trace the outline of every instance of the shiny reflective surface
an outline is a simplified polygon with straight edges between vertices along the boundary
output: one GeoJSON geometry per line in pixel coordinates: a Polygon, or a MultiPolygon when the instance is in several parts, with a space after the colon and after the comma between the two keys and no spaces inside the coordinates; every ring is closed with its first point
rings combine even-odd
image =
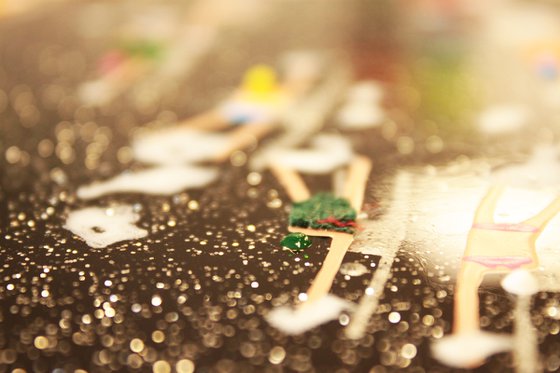
{"type": "MultiPolygon", "coordinates": [[[[127,371],[166,372],[275,372],[279,371],[386,372],[445,372],[454,370],[431,357],[431,344],[452,332],[455,283],[475,210],[490,185],[500,183],[510,187],[495,211],[497,222],[513,223],[535,214],[558,194],[559,138],[558,28],[554,21],[559,9],[547,3],[499,2],[495,4],[418,2],[408,5],[388,2],[270,3],[239,2],[235,16],[218,1],[166,5],[63,2],[5,16],[0,21],[0,237],[0,370],[18,372],[84,372],[127,371]],[[245,69],[262,62],[279,69],[286,51],[326,51],[335,57],[331,65],[348,64],[354,81],[374,81],[375,90],[344,90],[334,106],[329,108],[322,132],[339,134],[350,140],[354,153],[368,156],[374,163],[363,205],[362,228],[342,263],[330,293],[358,306],[364,296],[378,296],[378,306],[367,317],[363,337],[350,339],[345,328],[352,323],[354,308],[346,309],[334,320],[299,335],[289,336],[268,324],[264,316],[277,306],[300,304],[324,260],[329,240],[313,237],[311,248],[298,252],[282,250],[280,241],[287,233],[290,197],[268,169],[251,167],[254,154],[283,134],[281,128],[258,143],[233,153],[218,167],[219,179],[205,187],[186,190],[166,196],[137,193],[111,194],[90,200],[79,199],[78,187],[148,167],[134,159],[131,140],[145,128],[157,130],[214,107],[238,84],[245,69]],[[177,54],[186,61],[183,69],[160,62],[129,60],[110,100],[94,106],[78,94],[84,83],[107,77],[99,68],[99,60],[130,34],[137,38],[154,37],[170,51],[181,49],[178,34],[199,47],[177,54]],[[147,234],[96,248],[64,228],[71,212],[93,206],[112,217],[125,204],[138,219],[134,226],[147,234]]],[[[537,243],[540,266],[533,271],[541,291],[533,297],[529,311],[538,347],[538,366],[545,371],[559,370],[560,297],[557,284],[560,262],[557,234],[560,218],[552,220],[537,243]]],[[[479,291],[481,330],[513,335],[517,300],[499,286],[499,276],[487,279],[479,291]]],[[[516,348],[490,357],[478,371],[515,371],[516,348]]],[[[336,175],[304,175],[305,182],[314,191],[336,189],[336,175]]],[[[306,146],[316,135],[300,138],[306,146]]]]}

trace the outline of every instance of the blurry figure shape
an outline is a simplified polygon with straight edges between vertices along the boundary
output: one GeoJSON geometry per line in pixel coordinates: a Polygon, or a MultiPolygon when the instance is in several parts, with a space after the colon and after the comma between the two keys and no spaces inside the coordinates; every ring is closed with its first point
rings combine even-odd
{"type": "Polygon", "coordinates": [[[328,294],[304,307],[293,308],[288,306],[283,306],[275,308],[268,313],[265,317],[270,324],[277,329],[288,335],[298,335],[330,321],[337,319],[342,312],[353,308],[354,304],[336,296],[328,294]]]}
{"type": "Polygon", "coordinates": [[[146,164],[169,165],[183,164],[207,161],[212,160],[223,151],[228,144],[228,137],[223,134],[218,134],[181,128],[173,128],[165,131],[157,132],[152,131],[143,135],[137,136],[132,143],[133,154],[135,159],[146,164]]]}
{"type": "Polygon", "coordinates": [[[268,66],[258,65],[249,69],[245,74],[240,87],[227,100],[211,110],[181,122],[174,128],[161,130],[161,135],[153,135],[168,137],[164,132],[179,133],[182,129],[186,134],[193,130],[201,132],[221,131],[234,127],[234,129],[223,133],[224,141],[221,152],[213,157],[213,161],[220,162],[224,161],[235,151],[249,146],[268,134],[277,126],[279,113],[286,108],[288,101],[284,91],[277,85],[275,72],[268,66]]]}
{"type": "Polygon", "coordinates": [[[288,97],[278,84],[275,71],[270,67],[266,65],[256,65],[248,69],[245,74],[240,88],[236,94],[220,106],[219,111],[221,115],[232,125],[239,125],[249,123],[271,123],[276,121],[281,111],[285,108],[288,103],[288,97]]]}
{"type": "Polygon", "coordinates": [[[78,97],[86,106],[103,106],[108,104],[124,91],[140,77],[147,73],[158,60],[163,52],[163,45],[156,41],[152,42],[145,40],[139,40],[131,42],[127,42],[115,49],[108,52],[100,59],[98,64],[99,78],[81,84],[78,90],[78,97]]]}
{"type": "Polygon", "coordinates": [[[365,81],[356,84],[350,88],[345,102],[337,114],[337,120],[341,128],[352,129],[358,129],[376,127],[382,123],[386,116],[382,106],[383,92],[379,84],[371,81],[365,81]]]}
{"type": "MultiPolygon", "coordinates": [[[[325,72],[326,78],[317,84],[315,88],[299,100],[295,101],[283,114],[280,120],[283,133],[277,136],[266,144],[263,148],[257,150],[250,159],[250,167],[255,170],[264,170],[276,153],[302,145],[316,134],[321,129],[330,113],[338,102],[348,84],[350,74],[348,66],[343,62],[333,62],[334,66],[325,72]]],[[[311,83],[316,81],[316,76],[309,71],[305,73],[285,73],[289,76],[296,75],[298,79],[287,80],[285,86],[290,91],[299,92],[311,83]],[[297,80],[302,77],[306,78],[302,80],[297,80]]],[[[298,65],[294,63],[294,66],[285,68],[296,70],[298,65]]],[[[309,62],[310,66],[319,66],[319,64],[309,62]]],[[[313,61],[314,55],[310,54],[308,58],[313,61]]]]}
{"type": "Polygon", "coordinates": [[[519,131],[528,124],[530,117],[527,107],[512,105],[497,105],[486,109],[486,110],[481,113],[478,119],[478,126],[479,130],[488,135],[501,135],[519,131]]]}
{"type": "Polygon", "coordinates": [[[134,225],[141,217],[134,211],[132,206],[121,205],[114,207],[107,208],[95,207],[89,207],[82,209],[73,211],[69,213],[64,227],[84,240],[90,247],[97,248],[103,248],[117,242],[133,240],[146,237],[148,233],[146,230],[138,228],[134,225]]]}
{"type": "Polygon", "coordinates": [[[168,166],[166,167],[160,167],[134,172],[127,172],[102,182],[98,182],[85,186],[80,187],[77,191],[78,197],[82,199],[91,199],[114,193],[138,193],[154,195],[172,195],[189,188],[200,188],[205,186],[216,180],[218,176],[218,169],[189,166],[168,166]]]}
{"type": "Polygon", "coordinates": [[[277,81],[276,73],[271,67],[264,65],[256,65],[247,70],[238,89],[227,99],[215,108],[179,123],[180,128],[204,131],[222,131],[227,129],[228,143],[213,160],[219,162],[226,160],[233,152],[251,145],[277,128],[283,117],[290,109],[294,105],[306,96],[316,83],[314,75],[291,75],[298,81],[287,80],[277,81]]]}
{"type": "Polygon", "coordinates": [[[202,59],[220,40],[223,30],[229,27],[250,27],[263,20],[270,6],[262,1],[248,0],[242,0],[233,2],[221,0],[199,0],[189,9],[186,20],[173,39],[164,57],[153,73],[135,87],[134,97],[138,105],[151,105],[159,99],[161,95],[182,80],[189,76],[202,59]]]}
{"type": "MultiPolygon", "coordinates": [[[[556,198],[537,214],[519,223],[497,223],[494,219],[497,204],[504,191],[503,187],[493,186],[487,193],[479,204],[474,217],[474,221],[468,235],[467,244],[457,279],[454,298],[454,317],[453,338],[446,341],[460,341],[463,336],[469,336],[475,333],[480,333],[479,299],[478,290],[486,274],[510,273],[520,269],[537,269],[539,260],[536,250],[536,241],[548,223],[560,210],[560,197],[556,198]]],[[[512,284],[511,278],[505,283],[512,284]]],[[[483,363],[482,359],[476,364],[483,363]]]]}
{"type": "Polygon", "coordinates": [[[524,48],[523,53],[528,65],[533,69],[537,76],[546,81],[553,81],[557,80],[560,61],[560,35],[558,35],[553,39],[542,39],[529,44],[524,48]]]}
{"type": "Polygon", "coordinates": [[[354,156],[351,144],[349,140],[339,135],[334,135],[320,134],[313,138],[308,149],[279,149],[268,154],[268,162],[274,164],[301,172],[311,174],[328,174],[350,162],[354,156]]]}
{"type": "Polygon", "coordinates": [[[497,203],[505,188],[495,186],[491,188],[480,203],[476,212],[472,228],[469,232],[467,245],[457,280],[455,296],[455,302],[454,333],[462,333],[479,329],[479,304],[478,289],[485,275],[489,273],[509,273],[516,269],[532,269],[538,267],[538,258],[535,245],[536,241],[548,223],[560,210],[560,197],[553,200],[543,210],[532,217],[516,224],[494,222],[494,215],[497,203]]]}
{"type": "Polygon", "coordinates": [[[78,96],[85,105],[92,106],[103,106],[108,104],[137,81],[155,68],[166,57],[171,41],[176,35],[180,20],[171,8],[162,6],[149,6],[136,9],[129,16],[129,21],[125,23],[119,28],[114,46],[105,53],[98,61],[98,74],[96,78],[82,84],[78,89],[78,96]]]}
{"type": "Polygon", "coordinates": [[[511,350],[513,344],[511,337],[485,332],[478,330],[474,330],[465,333],[443,337],[443,338],[434,342],[431,347],[433,356],[442,363],[455,368],[469,368],[477,365],[488,357],[493,355],[511,350]]]}
{"type": "Polygon", "coordinates": [[[398,251],[406,236],[412,184],[412,176],[405,171],[399,171],[396,175],[394,181],[391,204],[385,214],[380,220],[365,222],[361,233],[356,237],[356,241],[351,248],[351,252],[359,252],[363,254],[381,256],[380,261],[356,309],[351,315],[351,320],[345,331],[347,338],[358,339],[364,337],[370,317],[376,312],[380,299],[383,295],[385,287],[391,275],[391,270],[398,251]]]}
{"type": "Polygon", "coordinates": [[[161,94],[191,73],[200,60],[214,46],[221,31],[225,26],[240,25],[257,22],[268,6],[251,0],[245,0],[233,2],[218,0],[199,0],[190,6],[186,14],[180,19],[171,8],[160,6],[143,7],[132,14],[131,20],[123,25],[119,33],[120,41],[116,49],[109,50],[100,60],[98,77],[81,85],[78,90],[78,96],[86,106],[105,106],[132,86],[138,83],[134,96],[138,105],[152,105],[160,98],[161,94]],[[136,53],[147,52],[147,48],[133,49],[134,53],[128,48],[122,48],[126,45],[151,45],[150,51],[158,53],[136,53]]]}
{"type": "MultiPolygon", "coordinates": [[[[277,111],[281,106],[286,111],[286,97],[293,99],[297,96],[290,96],[277,84],[275,72],[269,67],[264,65],[257,65],[247,71],[240,87],[224,105],[183,122],[179,126],[142,135],[134,140],[133,149],[135,158],[147,164],[172,165],[204,161],[223,162],[236,150],[247,147],[272,130],[277,122],[277,111]],[[235,126],[234,130],[219,134],[209,132],[222,129],[235,126]]],[[[132,173],[125,173],[107,181],[80,188],[77,195],[81,198],[96,198],[105,194],[119,192],[137,192],[151,194],[173,194],[186,188],[195,188],[204,186],[216,179],[218,175],[215,169],[190,167],[163,167],[132,173]]],[[[306,93],[310,86],[300,86],[297,95],[306,93]]]]}

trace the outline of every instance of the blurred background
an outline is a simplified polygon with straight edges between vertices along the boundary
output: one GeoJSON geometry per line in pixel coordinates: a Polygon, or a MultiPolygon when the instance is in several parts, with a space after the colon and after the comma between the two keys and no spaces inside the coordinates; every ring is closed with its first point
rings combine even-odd
{"type": "MultiPolygon", "coordinates": [[[[523,184],[537,190],[558,192],[560,117],[560,8],[555,1],[502,0],[326,1],[191,0],[171,1],[0,0],[0,313],[0,371],[20,372],[191,371],[212,372],[391,372],[455,372],[430,357],[430,340],[448,333],[452,326],[453,281],[460,260],[462,241],[438,241],[438,234],[467,234],[469,221],[462,232],[432,229],[461,194],[431,207],[432,191],[465,190],[473,186],[460,177],[473,174],[482,179],[523,184]],[[277,151],[309,145],[319,133],[346,138],[354,152],[368,156],[374,163],[363,210],[372,220],[384,214],[393,176],[400,169],[452,178],[418,183],[417,223],[427,216],[423,233],[400,249],[385,295],[362,341],[346,340],[340,330],[344,317],[301,336],[289,337],[269,327],[262,318],[268,308],[298,297],[316,273],[324,255],[309,254],[307,269],[274,249],[285,232],[288,197],[266,169],[267,157],[279,157],[277,151]],[[174,128],[197,116],[230,103],[235,94],[269,94],[277,82],[291,100],[289,108],[273,116],[274,127],[263,135],[255,135],[217,161],[204,158],[198,167],[216,167],[220,182],[165,195],[144,194],[135,187],[119,195],[102,195],[93,202],[80,196],[79,187],[144,170],[146,162],[180,141],[162,140],[140,156],[134,139],[174,128]],[[68,214],[76,208],[131,204],[149,238],[94,249],[63,228],[68,214]],[[250,80],[254,66],[264,66],[275,73],[250,80]],[[433,248],[438,255],[421,254],[433,248]]],[[[539,336],[539,370],[560,370],[558,298],[554,288],[557,261],[550,259],[549,292],[542,292],[532,310],[539,336]]],[[[511,333],[512,301],[496,286],[483,289],[482,313],[486,328],[511,333]]],[[[339,274],[332,291],[340,297],[357,302],[368,278],[339,274]]],[[[477,371],[516,371],[512,356],[506,353],[495,356],[477,371]]],[[[380,257],[350,252],[344,262],[359,262],[373,271],[380,257]]],[[[212,139],[187,141],[195,154],[224,144],[212,139]]],[[[305,181],[315,190],[330,189],[332,178],[316,174],[305,181]]],[[[339,147],[333,146],[317,164],[339,156],[339,147]]],[[[209,128],[209,132],[224,135],[230,128],[209,128]]],[[[550,238],[550,252],[557,242],[550,238]]]]}

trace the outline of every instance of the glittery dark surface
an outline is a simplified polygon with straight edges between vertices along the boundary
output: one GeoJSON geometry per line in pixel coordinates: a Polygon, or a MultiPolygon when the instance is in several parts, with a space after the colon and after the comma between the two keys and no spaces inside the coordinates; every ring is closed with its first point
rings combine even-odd
{"type": "MultiPolygon", "coordinates": [[[[106,2],[86,4],[64,3],[0,20],[0,259],[0,372],[98,372],[117,371],[160,372],[218,372],[454,372],[430,357],[430,341],[451,331],[453,282],[444,280],[453,267],[426,265],[423,244],[405,241],[400,248],[378,310],[371,318],[365,338],[351,342],[341,332],[350,319],[348,314],[299,336],[289,337],[268,325],[263,316],[275,306],[295,303],[320,268],[329,240],[312,237],[313,246],[301,253],[286,252],[278,243],[287,232],[290,199],[270,172],[253,173],[246,162],[250,149],[220,166],[220,180],[201,190],[189,190],[167,198],[137,194],[113,195],[86,202],[75,197],[78,186],[142,166],[131,159],[130,139],[138,127],[161,127],[212,106],[226,94],[249,65],[262,62],[274,64],[281,53],[289,49],[330,49],[347,55],[356,78],[382,81],[387,87],[386,105],[391,118],[379,128],[358,131],[336,130],[330,119],[326,130],[342,133],[351,139],[356,151],[375,160],[364,203],[367,215],[374,220],[384,215],[384,198],[391,187],[390,178],[399,167],[440,165],[477,156],[510,160],[527,153],[530,141],[544,136],[536,129],[500,142],[478,136],[460,123],[470,116],[470,93],[453,86],[463,84],[464,73],[451,83],[444,74],[415,82],[433,69],[457,68],[453,60],[465,58],[470,48],[468,23],[444,35],[418,34],[411,38],[408,12],[388,3],[330,2],[328,8],[317,2],[276,2],[265,23],[234,25],[222,32],[217,45],[188,78],[160,95],[162,100],[151,106],[142,106],[129,91],[101,110],[82,106],[75,97],[77,84],[96,73],[96,60],[111,43],[111,33],[126,14],[126,8],[106,2]],[[147,238],[113,244],[103,249],[94,249],[62,227],[69,212],[85,206],[109,206],[129,203],[141,216],[137,226],[148,231],[147,238]],[[94,6],[115,9],[109,28],[90,40],[79,32],[83,23],[95,19],[94,6]],[[439,97],[428,92],[439,78],[449,93],[461,96],[448,107],[438,104],[439,97]],[[422,113],[415,101],[422,97],[422,113]]],[[[550,309],[560,302],[556,293],[537,294],[531,314],[538,333],[544,368],[553,372],[560,366],[558,319],[550,309]]],[[[357,303],[377,266],[379,257],[349,252],[330,292],[357,303]]],[[[510,333],[512,329],[512,300],[501,288],[489,285],[480,290],[483,329],[510,333]]],[[[503,372],[514,371],[510,353],[495,355],[476,371],[503,372]]],[[[321,176],[304,177],[312,190],[328,190],[332,179],[321,176]]],[[[553,127],[544,134],[558,136],[553,127]]]]}

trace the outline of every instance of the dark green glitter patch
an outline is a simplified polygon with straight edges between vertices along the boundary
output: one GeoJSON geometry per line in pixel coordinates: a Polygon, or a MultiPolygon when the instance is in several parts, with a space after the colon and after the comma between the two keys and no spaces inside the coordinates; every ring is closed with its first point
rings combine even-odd
{"type": "Polygon", "coordinates": [[[357,213],[351,206],[348,200],[343,198],[338,198],[330,193],[318,193],[306,201],[294,203],[290,215],[289,220],[290,226],[336,231],[348,233],[354,233],[356,230],[356,219],[357,213]]]}

